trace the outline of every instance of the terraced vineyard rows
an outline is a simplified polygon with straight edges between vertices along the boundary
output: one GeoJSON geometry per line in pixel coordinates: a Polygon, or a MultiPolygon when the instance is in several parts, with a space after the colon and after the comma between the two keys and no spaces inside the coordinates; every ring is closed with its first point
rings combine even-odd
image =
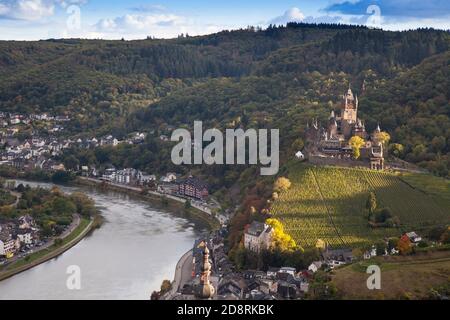
{"type": "Polygon", "coordinates": [[[402,224],[402,229],[419,231],[436,224],[450,223],[450,206],[443,206],[421,191],[413,188],[398,178],[396,174],[359,169],[324,167],[314,167],[297,164],[289,169],[289,175],[292,185],[289,190],[281,194],[278,200],[273,204],[272,212],[285,226],[285,230],[293,236],[297,243],[305,247],[315,245],[317,239],[323,239],[333,246],[357,246],[369,244],[386,236],[392,236],[399,235],[403,230],[392,228],[381,228],[373,229],[368,226],[367,213],[365,209],[365,204],[370,191],[375,191],[380,207],[390,207],[394,214],[398,216],[402,224]]]}
{"type": "Polygon", "coordinates": [[[444,208],[437,203],[433,198],[418,190],[412,188],[397,177],[390,174],[366,171],[365,174],[367,179],[379,198],[382,205],[390,207],[395,214],[399,217],[401,222],[405,227],[414,228],[418,230],[449,220],[450,214],[450,208],[444,208]]]}

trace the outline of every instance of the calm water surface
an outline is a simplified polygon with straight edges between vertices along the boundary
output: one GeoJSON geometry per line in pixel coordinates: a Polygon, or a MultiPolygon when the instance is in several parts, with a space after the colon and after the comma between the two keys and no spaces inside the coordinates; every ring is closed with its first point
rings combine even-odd
{"type": "MultiPolygon", "coordinates": [[[[100,208],[105,221],[102,226],[65,253],[54,259],[0,282],[0,299],[149,299],[151,292],[159,287],[163,279],[172,279],[177,261],[193,244],[196,237],[205,230],[183,217],[169,212],[165,212],[138,198],[117,192],[88,187],[59,187],[66,192],[81,191],[92,197],[100,208]],[[71,264],[81,267],[81,290],[67,290],[66,283],[68,276],[66,270],[71,264]]],[[[39,185],[50,188],[51,184],[25,182],[33,186],[39,185]]]]}

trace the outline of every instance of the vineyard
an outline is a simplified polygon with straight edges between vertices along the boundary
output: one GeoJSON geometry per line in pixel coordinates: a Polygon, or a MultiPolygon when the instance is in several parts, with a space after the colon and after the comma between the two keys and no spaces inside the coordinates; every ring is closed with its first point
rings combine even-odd
{"type": "Polygon", "coordinates": [[[325,240],[331,245],[337,247],[366,245],[387,236],[398,236],[401,232],[413,230],[418,232],[423,231],[435,225],[450,223],[450,200],[435,194],[429,194],[421,188],[420,182],[413,185],[408,183],[396,174],[362,169],[356,169],[329,167],[317,167],[295,164],[289,168],[289,178],[292,183],[291,189],[282,193],[277,201],[273,204],[272,211],[273,215],[283,223],[286,231],[293,236],[297,243],[305,247],[314,246],[319,238],[325,240]],[[379,207],[389,207],[394,215],[399,217],[401,224],[400,229],[394,228],[372,228],[368,226],[368,215],[365,206],[368,195],[372,190],[376,193],[379,207]]]}

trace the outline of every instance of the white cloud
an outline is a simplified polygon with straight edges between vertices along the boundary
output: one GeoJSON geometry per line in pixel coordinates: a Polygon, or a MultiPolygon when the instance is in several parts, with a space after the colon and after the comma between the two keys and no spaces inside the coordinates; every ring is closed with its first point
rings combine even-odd
{"type": "Polygon", "coordinates": [[[54,15],[55,4],[55,0],[13,0],[15,1],[10,1],[0,4],[0,14],[1,18],[13,19],[35,21],[47,17],[54,15]]]}
{"type": "Polygon", "coordinates": [[[192,35],[199,35],[217,32],[225,28],[225,26],[219,26],[211,24],[199,24],[192,20],[185,17],[169,13],[154,13],[152,14],[129,14],[111,19],[101,19],[94,25],[91,31],[94,34],[103,38],[114,39],[122,37],[126,39],[132,39],[143,38],[150,36],[161,38],[170,38],[175,37],[182,33],[192,35]]]}
{"type": "Polygon", "coordinates": [[[52,2],[41,0],[19,0],[17,4],[18,13],[20,17],[25,18],[29,20],[36,20],[49,16],[53,15],[54,11],[54,5],[52,2]]]}
{"type": "Polygon", "coordinates": [[[303,14],[299,8],[293,7],[286,11],[285,12],[284,14],[273,19],[268,23],[278,25],[282,24],[286,24],[288,22],[300,22],[304,20],[305,18],[304,14],[303,14]]]}

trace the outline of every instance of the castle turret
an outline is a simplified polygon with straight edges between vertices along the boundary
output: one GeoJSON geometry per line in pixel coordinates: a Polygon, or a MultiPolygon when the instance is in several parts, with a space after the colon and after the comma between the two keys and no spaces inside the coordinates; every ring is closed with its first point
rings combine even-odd
{"type": "Polygon", "coordinates": [[[328,130],[328,134],[330,138],[337,135],[338,127],[338,125],[336,120],[334,117],[329,119],[328,130]]]}
{"type": "Polygon", "coordinates": [[[376,133],[380,133],[381,131],[381,129],[379,123],[378,124],[374,132],[376,133]]]}

